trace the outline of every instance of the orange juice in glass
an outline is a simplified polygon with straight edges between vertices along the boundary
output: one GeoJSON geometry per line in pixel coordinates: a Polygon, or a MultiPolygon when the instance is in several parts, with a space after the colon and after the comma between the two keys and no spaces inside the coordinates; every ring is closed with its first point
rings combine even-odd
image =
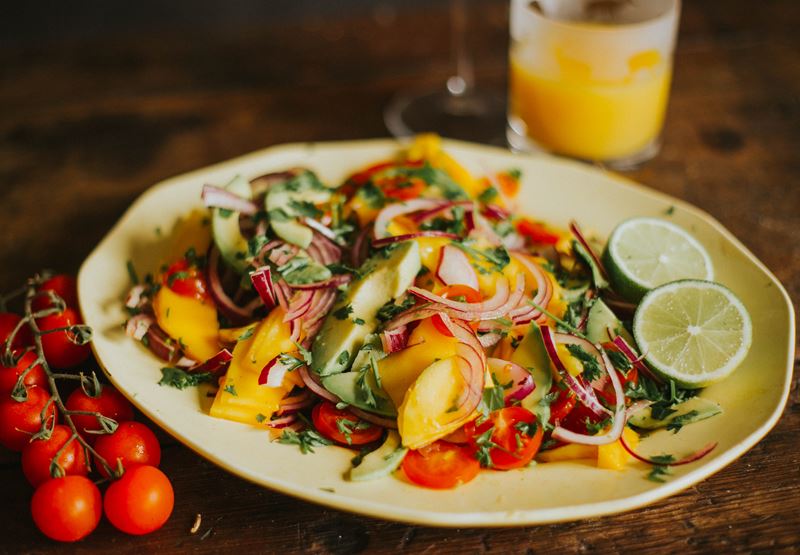
{"type": "Polygon", "coordinates": [[[508,124],[507,137],[512,148],[525,151],[543,150],[577,158],[599,162],[618,168],[632,167],[652,157],[657,153],[667,105],[672,71],[672,60],[680,8],[678,0],[511,0],[511,33],[508,124]]]}

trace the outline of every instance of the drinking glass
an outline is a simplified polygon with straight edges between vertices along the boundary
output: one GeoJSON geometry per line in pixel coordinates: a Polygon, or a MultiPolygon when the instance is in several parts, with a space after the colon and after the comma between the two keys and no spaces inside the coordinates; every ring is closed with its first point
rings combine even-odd
{"type": "Polygon", "coordinates": [[[657,154],[668,101],[674,48],[680,9],[679,0],[511,0],[509,71],[509,106],[506,136],[512,149],[523,151],[541,150],[600,163],[619,170],[634,167],[657,154]]]}

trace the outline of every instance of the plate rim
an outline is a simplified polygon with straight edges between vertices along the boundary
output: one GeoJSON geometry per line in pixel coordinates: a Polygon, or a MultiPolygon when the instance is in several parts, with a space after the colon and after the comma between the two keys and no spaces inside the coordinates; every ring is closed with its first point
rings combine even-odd
{"type": "MultiPolygon", "coordinates": [[[[539,159],[551,164],[566,166],[585,174],[601,173],[617,186],[660,201],[667,201],[707,223],[769,278],[779,292],[787,310],[789,338],[781,397],[769,417],[754,431],[720,455],[700,467],[655,488],[627,497],[586,504],[538,509],[509,511],[505,510],[455,513],[406,508],[361,500],[356,503],[351,497],[331,492],[298,488],[282,480],[258,476],[220,458],[189,440],[156,413],[142,406],[137,398],[121,389],[92,344],[92,350],[98,364],[112,384],[145,415],[178,441],[222,469],[259,486],[269,488],[282,494],[327,507],[369,517],[418,525],[451,528],[468,526],[475,527],[496,527],[556,523],[631,511],[675,495],[725,468],[753,447],[773,429],[784,412],[789,396],[793,371],[795,345],[792,341],[796,334],[795,312],[791,298],[783,285],[766,265],[762,262],[712,215],[684,200],[650,188],[627,177],[577,161],[544,154],[530,155],[512,152],[504,148],[443,138],[442,145],[445,150],[450,146],[472,150],[539,159]],[[569,516],[563,514],[569,508],[569,516]]],[[[226,166],[244,163],[284,151],[303,150],[310,151],[328,146],[357,148],[365,145],[399,147],[405,142],[387,138],[338,141],[298,142],[277,144],[159,181],[142,192],[109,230],[82,263],[78,276],[78,289],[85,282],[88,265],[102,250],[104,246],[131,215],[134,209],[141,201],[178,181],[220,170],[226,166]]],[[[83,304],[84,296],[79,296],[82,314],[86,313],[83,304]]]]}

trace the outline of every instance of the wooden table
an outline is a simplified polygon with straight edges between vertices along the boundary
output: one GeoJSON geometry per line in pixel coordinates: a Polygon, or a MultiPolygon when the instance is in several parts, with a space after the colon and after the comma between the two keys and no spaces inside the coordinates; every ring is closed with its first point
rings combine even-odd
{"type": "MultiPolygon", "coordinates": [[[[187,30],[73,40],[27,41],[0,49],[0,207],[0,288],[7,291],[44,266],[72,272],[136,197],[158,180],[270,145],[286,142],[386,136],[381,112],[395,91],[404,87],[440,85],[449,73],[447,11],[443,5],[404,7],[395,2],[355,11],[225,31],[187,30]]],[[[255,486],[223,472],[165,436],[163,467],[174,483],[177,501],[171,520],[160,532],[141,538],[124,536],[104,521],[93,535],[74,547],[55,544],[40,536],[27,514],[31,490],[20,474],[16,455],[0,453],[0,480],[4,491],[0,508],[0,551],[163,552],[167,551],[320,553],[393,552],[532,553],[637,550],[671,552],[787,551],[800,548],[800,399],[796,383],[782,419],[768,437],[730,467],[689,490],[644,509],[616,516],[532,528],[445,530],[378,521],[320,508],[255,486]],[[188,533],[197,513],[204,515],[200,534],[188,533]]],[[[662,154],[631,177],[691,202],[713,214],[777,274],[797,303],[800,293],[800,10],[794,0],[754,3],[725,0],[685,1],[670,110],[662,154]]],[[[470,39],[476,54],[479,82],[502,91],[506,76],[507,3],[487,0],[477,6],[470,39]]]]}

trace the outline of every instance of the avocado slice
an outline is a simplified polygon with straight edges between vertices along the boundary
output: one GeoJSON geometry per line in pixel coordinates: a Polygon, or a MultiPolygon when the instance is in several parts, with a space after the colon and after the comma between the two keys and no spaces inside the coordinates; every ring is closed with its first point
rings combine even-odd
{"type": "Polygon", "coordinates": [[[366,455],[358,466],[351,469],[349,473],[349,479],[352,481],[364,481],[378,479],[387,476],[397,469],[408,451],[408,449],[401,447],[401,442],[399,434],[394,430],[389,430],[386,438],[383,444],[376,450],[366,455]]]}
{"type": "Polygon", "coordinates": [[[270,219],[270,225],[277,236],[288,242],[304,249],[308,247],[313,237],[313,230],[295,220],[301,215],[302,206],[308,202],[312,205],[328,202],[332,193],[330,189],[323,186],[312,172],[306,171],[289,180],[272,186],[268,191],[265,200],[265,206],[270,219]]]}
{"type": "Polygon", "coordinates": [[[633,338],[613,312],[601,299],[597,299],[592,305],[588,313],[586,324],[586,336],[589,341],[596,344],[610,341],[609,334],[609,330],[622,336],[629,345],[635,345],[633,338]]]}
{"type": "Polygon", "coordinates": [[[535,390],[522,401],[522,406],[535,414],[545,423],[549,419],[549,407],[544,406],[539,403],[550,390],[553,381],[550,365],[550,359],[544,344],[539,326],[532,321],[526,334],[511,357],[511,361],[525,368],[532,374],[535,384],[535,390]]]}
{"type": "MultiPolygon", "coordinates": [[[[239,223],[239,212],[217,208],[213,208],[211,224],[213,239],[223,258],[229,266],[239,273],[243,273],[247,266],[246,260],[248,249],[247,241],[241,233],[239,223]]],[[[244,198],[251,199],[251,189],[249,183],[240,174],[223,187],[230,192],[244,198]]]]}
{"type": "Polygon", "coordinates": [[[697,422],[714,416],[718,414],[722,413],[722,408],[718,403],[702,397],[693,397],[673,407],[676,411],[664,419],[656,419],[652,417],[651,407],[645,408],[631,415],[628,421],[629,424],[639,428],[651,430],[666,427],[677,418],[680,418],[679,422],[684,425],[697,422]]]}
{"type": "Polygon", "coordinates": [[[364,264],[361,269],[362,277],[353,281],[342,297],[336,304],[328,315],[312,346],[313,360],[312,369],[323,377],[343,372],[349,368],[356,352],[362,345],[368,335],[374,332],[378,325],[377,312],[383,305],[404,293],[413,283],[421,267],[419,248],[415,241],[407,241],[377,253],[364,264]]]}
{"type": "Polygon", "coordinates": [[[326,389],[338,397],[345,403],[373,413],[388,417],[397,417],[397,412],[388,396],[378,391],[369,373],[366,378],[368,384],[374,391],[375,404],[368,402],[357,382],[361,374],[360,372],[344,372],[322,378],[322,384],[326,389]]]}

